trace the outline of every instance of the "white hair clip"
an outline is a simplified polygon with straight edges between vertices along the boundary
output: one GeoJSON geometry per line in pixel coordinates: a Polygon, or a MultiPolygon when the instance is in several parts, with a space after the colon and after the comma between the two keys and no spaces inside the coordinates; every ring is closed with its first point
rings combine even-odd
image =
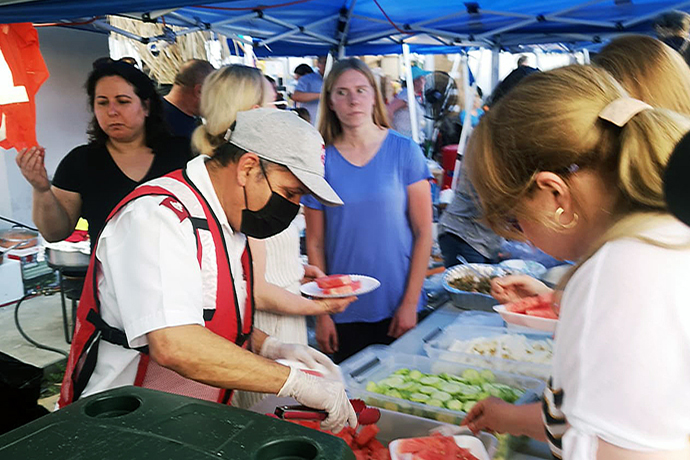
{"type": "Polygon", "coordinates": [[[597,115],[602,119],[622,128],[624,126],[636,115],[641,112],[648,109],[652,109],[652,106],[640,100],[628,97],[622,97],[610,103],[597,115]]]}
{"type": "Polygon", "coordinates": [[[232,127],[229,127],[224,136],[225,141],[228,142],[229,142],[232,136],[233,130],[232,132],[232,127]]]}

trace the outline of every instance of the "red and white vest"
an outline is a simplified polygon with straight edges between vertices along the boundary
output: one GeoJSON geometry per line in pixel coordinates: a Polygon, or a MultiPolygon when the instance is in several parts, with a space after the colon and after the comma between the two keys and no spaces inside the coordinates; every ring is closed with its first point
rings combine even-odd
{"type": "MultiPolygon", "coordinates": [[[[244,321],[242,321],[225,241],[220,223],[209,204],[182,169],[138,187],[120,202],[112,211],[106,220],[106,224],[126,205],[142,196],[158,196],[165,197],[160,204],[170,209],[182,221],[189,219],[193,227],[197,244],[197,258],[202,271],[203,313],[206,327],[216,334],[246,349],[253,329],[254,308],[252,262],[249,246],[245,247],[242,257],[242,265],[247,284],[244,321]]],[[[92,248],[91,258],[77,312],[76,326],[58,404],[61,408],[79,399],[95,369],[99,345],[101,340],[130,349],[125,333],[106,324],[101,317],[97,283],[100,263],[96,259],[97,241],[92,248]]],[[[159,365],[148,357],[148,348],[137,349],[140,353],[138,369],[134,385],[226,404],[230,403],[232,392],[203,384],[185,378],[173,371],[159,365]]]]}

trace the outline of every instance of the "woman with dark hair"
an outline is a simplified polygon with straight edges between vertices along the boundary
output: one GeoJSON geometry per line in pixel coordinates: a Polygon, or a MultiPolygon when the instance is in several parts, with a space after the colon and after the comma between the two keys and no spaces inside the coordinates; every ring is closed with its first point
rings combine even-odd
{"type": "Polygon", "coordinates": [[[44,163],[45,151],[41,146],[21,151],[16,160],[22,173],[33,188],[33,220],[47,241],[61,241],[71,234],[80,216],[89,221],[89,236],[95,242],[106,218],[115,205],[139,184],[183,167],[191,157],[188,142],[171,136],[163,117],[162,104],[153,83],[145,74],[126,62],[106,62],[94,68],[85,84],[93,117],[88,129],[89,143],[75,148],[60,162],[51,185],[44,163]]]}

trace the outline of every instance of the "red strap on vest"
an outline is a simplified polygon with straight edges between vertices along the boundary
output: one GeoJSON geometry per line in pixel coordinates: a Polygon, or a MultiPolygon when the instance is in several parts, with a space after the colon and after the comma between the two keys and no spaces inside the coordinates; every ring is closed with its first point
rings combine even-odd
{"type": "MultiPolygon", "coordinates": [[[[244,322],[240,320],[233,280],[222,230],[219,222],[205,199],[181,170],[166,176],[182,183],[192,191],[201,205],[208,222],[209,231],[214,239],[216,263],[218,269],[217,280],[216,308],[212,318],[204,325],[215,333],[245,348],[248,346],[247,339],[253,328],[254,303],[253,296],[253,278],[251,254],[247,244],[242,257],[242,265],[247,284],[247,298],[244,306],[245,310],[244,322]]],[[[96,360],[99,337],[98,332],[87,319],[88,313],[94,311],[100,315],[100,309],[97,290],[97,278],[98,262],[95,257],[98,240],[93,245],[91,260],[78,310],[76,329],[61,393],[60,408],[74,401],[74,384],[89,359],[96,360]]],[[[106,224],[125,206],[139,197],[153,195],[166,196],[161,205],[170,208],[181,221],[190,217],[188,211],[169,189],[158,186],[143,185],[134,190],[113,209],[106,220],[106,224]]],[[[146,374],[150,356],[141,353],[135,384],[141,386],[146,374]]],[[[231,392],[221,390],[218,402],[229,403],[231,392]]],[[[202,245],[198,244],[198,259],[201,265],[202,245]]],[[[95,366],[95,360],[90,364],[95,366]]]]}

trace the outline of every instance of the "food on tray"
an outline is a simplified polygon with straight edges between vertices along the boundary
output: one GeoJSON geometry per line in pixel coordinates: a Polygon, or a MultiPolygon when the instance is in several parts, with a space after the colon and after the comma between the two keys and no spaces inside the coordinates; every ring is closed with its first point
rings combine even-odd
{"type": "Polygon", "coordinates": [[[453,437],[436,435],[424,438],[420,438],[402,439],[397,442],[395,455],[401,458],[412,460],[445,460],[449,459],[462,460],[478,460],[469,450],[458,446],[453,437]]]}
{"type": "Polygon", "coordinates": [[[323,295],[339,295],[352,294],[361,288],[361,281],[354,281],[349,284],[344,285],[336,287],[328,288],[322,288],[323,295]]]}
{"type": "Polygon", "coordinates": [[[510,312],[549,319],[558,319],[558,316],[552,307],[553,301],[553,295],[549,293],[531,297],[527,297],[505,305],[506,311],[510,312]]]}
{"type": "MultiPolygon", "coordinates": [[[[424,374],[417,370],[399,369],[386,378],[376,382],[370,381],[366,386],[366,391],[382,394],[387,396],[424,404],[428,406],[447,409],[452,411],[467,412],[479,401],[492,396],[498,397],[508,402],[514,402],[522,396],[524,391],[520,389],[496,382],[495,374],[488,370],[466,369],[461,376],[452,375],[445,373],[437,374],[424,374]]],[[[389,407],[394,411],[398,408],[389,407]]]]}
{"type": "Polygon", "coordinates": [[[491,357],[540,364],[550,364],[553,356],[553,340],[546,338],[542,340],[529,339],[523,335],[517,334],[504,334],[491,337],[481,337],[463,341],[459,340],[455,340],[447,350],[456,353],[461,353],[474,354],[491,357]]]}
{"type": "Polygon", "coordinates": [[[486,276],[481,278],[474,274],[467,274],[453,279],[448,282],[450,286],[456,289],[469,292],[476,292],[484,294],[490,294],[491,290],[491,281],[494,277],[486,276]]]}
{"type": "Polygon", "coordinates": [[[319,288],[323,289],[327,289],[339,287],[348,285],[353,282],[352,278],[348,275],[342,275],[336,274],[318,278],[315,280],[319,288]]]}
{"type": "MultiPolygon", "coordinates": [[[[376,425],[367,425],[357,429],[346,427],[337,433],[327,432],[332,435],[343,439],[352,450],[357,460],[391,460],[388,448],[379,442],[376,438],[380,430],[376,425]]],[[[313,421],[287,420],[305,427],[321,431],[319,421],[313,421]]]]}

